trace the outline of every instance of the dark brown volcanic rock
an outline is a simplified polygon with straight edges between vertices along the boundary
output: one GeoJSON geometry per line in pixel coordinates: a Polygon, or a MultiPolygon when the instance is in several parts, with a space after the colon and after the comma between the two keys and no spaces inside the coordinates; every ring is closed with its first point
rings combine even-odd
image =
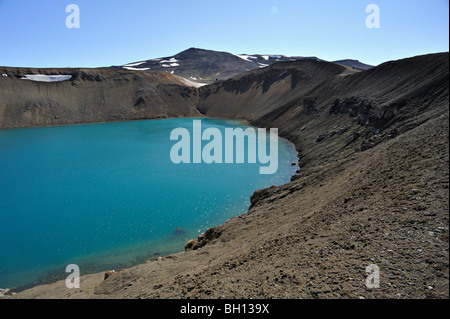
{"type": "Polygon", "coordinates": [[[311,159],[310,152],[316,160],[322,160],[326,157],[340,156],[343,152],[347,155],[359,149],[364,145],[372,145],[381,139],[383,134],[394,136],[446,111],[449,91],[448,84],[448,53],[441,53],[388,62],[369,70],[345,76],[345,68],[329,62],[307,60],[279,63],[263,69],[246,73],[231,79],[200,88],[200,101],[198,108],[205,116],[243,119],[259,127],[278,127],[281,133],[293,141],[300,154],[300,163],[302,167],[311,159]],[[309,145],[303,145],[302,140],[314,141],[309,145]]]}

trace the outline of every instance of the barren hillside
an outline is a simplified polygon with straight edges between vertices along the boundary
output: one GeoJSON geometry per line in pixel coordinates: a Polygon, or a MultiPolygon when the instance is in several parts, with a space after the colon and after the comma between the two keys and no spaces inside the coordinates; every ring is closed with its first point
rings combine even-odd
{"type": "Polygon", "coordinates": [[[167,73],[106,69],[41,69],[7,68],[0,68],[0,99],[0,129],[22,127],[98,122],[130,120],[162,118],[185,116],[200,116],[195,107],[197,96],[195,88],[186,86],[187,81],[177,76],[167,73]],[[70,80],[59,82],[44,82],[21,79],[27,75],[72,75],[70,80]]]}
{"type": "MultiPolygon", "coordinates": [[[[254,192],[248,212],[208,231],[190,244],[186,251],[113,273],[88,275],[82,278],[82,289],[66,290],[63,281],[17,293],[17,298],[449,298],[449,227],[449,103],[449,53],[440,53],[388,62],[367,71],[346,75],[344,67],[329,63],[309,60],[279,63],[201,88],[198,109],[205,116],[241,119],[261,127],[278,127],[283,136],[291,140],[299,151],[300,173],[288,184],[254,192]],[[365,286],[366,266],[376,264],[380,269],[380,289],[369,289],[365,286]]],[[[24,86],[14,86],[19,80],[0,79],[0,104],[5,104],[2,119],[3,127],[12,127],[16,122],[9,120],[8,114],[26,112],[27,99],[20,97],[24,86]],[[9,92],[9,100],[5,102],[5,86],[9,92]]],[[[48,88],[35,83],[25,87],[34,91],[30,99],[52,96],[60,105],[79,88],[66,82],[54,97],[48,88]]],[[[164,103],[174,115],[185,116],[197,112],[192,103],[193,90],[185,88],[189,103],[178,113],[178,98],[164,103]]],[[[121,92],[131,104],[123,107],[131,110],[136,100],[136,73],[130,73],[129,82],[122,80],[121,92]]],[[[95,82],[83,84],[77,99],[95,82]]],[[[65,123],[74,120],[69,115],[62,114],[65,123]]],[[[37,124],[49,123],[50,116],[41,121],[31,121],[37,124]]],[[[170,116],[169,110],[154,113],[170,116]]],[[[134,113],[122,113],[122,120],[134,113]]],[[[68,104],[67,111],[72,110],[75,104],[68,104]]],[[[85,107],[91,105],[86,97],[85,107]]],[[[100,117],[90,116],[92,122],[100,117]]]]}

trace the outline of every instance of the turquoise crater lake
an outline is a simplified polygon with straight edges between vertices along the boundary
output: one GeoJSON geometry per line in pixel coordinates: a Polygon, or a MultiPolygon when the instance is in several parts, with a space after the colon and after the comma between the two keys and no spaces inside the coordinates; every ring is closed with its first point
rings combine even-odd
{"type": "MultiPolygon", "coordinates": [[[[69,275],[65,270],[68,264],[78,264],[82,275],[90,272],[121,268],[183,250],[186,241],[196,237],[207,229],[223,223],[228,219],[246,212],[250,204],[250,197],[255,190],[286,183],[299,167],[291,164],[298,161],[294,146],[285,140],[278,139],[278,171],[272,175],[259,174],[260,164],[174,164],[170,158],[171,147],[177,142],[170,140],[171,131],[180,127],[192,129],[193,119],[155,120],[7,130],[0,130],[0,289],[34,285],[50,278],[62,279],[69,275]]],[[[228,128],[248,128],[239,122],[216,119],[201,119],[203,128],[217,128],[222,131],[228,128]]]]}

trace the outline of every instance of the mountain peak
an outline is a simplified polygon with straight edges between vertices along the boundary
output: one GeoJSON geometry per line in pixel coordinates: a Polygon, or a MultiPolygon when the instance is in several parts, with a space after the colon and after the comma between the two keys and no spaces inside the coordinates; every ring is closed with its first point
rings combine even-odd
{"type": "Polygon", "coordinates": [[[207,51],[209,51],[204,49],[192,47],[190,48],[189,48],[177,54],[179,54],[189,52],[207,51]]]}
{"type": "MultiPolygon", "coordinates": [[[[203,83],[210,83],[216,80],[224,80],[248,71],[267,67],[278,62],[303,60],[308,59],[319,61],[320,59],[316,57],[284,56],[285,55],[236,54],[193,47],[191,47],[173,56],[142,61],[123,65],[119,67],[130,70],[145,71],[163,71],[171,73],[192,81],[203,83]]],[[[335,61],[335,63],[359,70],[365,70],[372,67],[355,60],[345,60],[335,61]]]]}

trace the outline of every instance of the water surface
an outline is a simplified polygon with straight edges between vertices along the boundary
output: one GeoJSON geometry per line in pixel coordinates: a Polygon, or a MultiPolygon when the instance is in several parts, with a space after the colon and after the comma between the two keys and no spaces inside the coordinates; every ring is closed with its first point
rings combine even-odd
{"type": "MultiPolygon", "coordinates": [[[[279,139],[279,169],[275,175],[259,175],[260,164],[174,164],[170,159],[170,149],[176,143],[169,139],[171,130],[178,127],[192,128],[192,118],[142,121],[9,130],[0,131],[0,289],[33,284],[50,276],[66,278],[65,267],[69,264],[79,264],[82,275],[88,272],[126,267],[158,256],[181,251],[186,241],[197,236],[208,228],[224,223],[228,219],[246,212],[250,203],[249,198],[255,190],[286,183],[299,167],[290,165],[297,160],[294,146],[283,139],[279,139]]],[[[215,127],[223,131],[227,127],[246,127],[237,122],[214,119],[202,119],[202,128],[215,127]]]]}

